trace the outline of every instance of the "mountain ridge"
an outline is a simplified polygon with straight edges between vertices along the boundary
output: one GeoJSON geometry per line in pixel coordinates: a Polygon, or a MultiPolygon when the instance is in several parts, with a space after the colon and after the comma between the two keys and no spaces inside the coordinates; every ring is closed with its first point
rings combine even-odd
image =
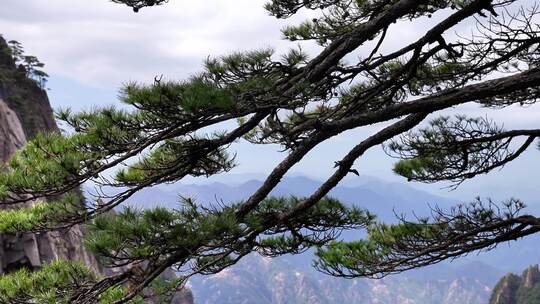
{"type": "MultiPolygon", "coordinates": [[[[406,212],[411,215],[413,210],[421,215],[427,215],[435,205],[447,207],[458,201],[456,200],[442,197],[401,184],[393,183],[387,183],[379,179],[376,183],[372,181],[367,185],[348,186],[339,185],[328,195],[338,199],[347,204],[364,208],[380,216],[381,221],[396,221],[396,213],[406,212]],[[387,190],[398,187],[400,191],[391,191],[387,190]]],[[[159,205],[174,208],[178,206],[179,196],[191,197],[200,204],[207,205],[237,202],[245,199],[261,185],[262,181],[254,179],[250,179],[244,182],[230,185],[222,182],[198,183],[183,184],[179,183],[163,187],[154,187],[134,195],[129,201],[133,205],[146,208],[159,205]],[[159,202],[155,202],[156,198],[159,198],[159,202]]],[[[295,176],[293,177],[285,177],[271,193],[270,196],[287,196],[292,195],[302,197],[310,195],[322,182],[303,176],[295,176]]]]}
{"type": "MultiPolygon", "coordinates": [[[[189,282],[198,304],[266,303],[315,304],[337,303],[440,304],[477,304],[488,303],[491,289],[504,273],[501,269],[477,261],[461,262],[454,264],[445,263],[423,269],[412,271],[380,281],[360,279],[354,281],[329,277],[315,271],[311,266],[313,258],[312,252],[296,256],[292,255],[271,259],[253,255],[215,276],[197,277],[189,282]]],[[[444,208],[449,207],[457,201],[441,197],[404,185],[391,183],[369,177],[365,183],[360,179],[355,184],[339,185],[330,195],[339,199],[346,203],[365,207],[379,215],[379,219],[386,221],[396,221],[396,208],[411,215],[414,209],[417,215],[429,213],[435,203],[444,208]]],[[[206,206],[213,204],[225,204],[244,199],[262,184],[261,180],[249,179],[240,183],[230,184],[213,181],[206,183],[179,183],[163,187],[156,187],[136,195],[130,200],[133,205],[144,207],[159,205],[174,208],[179,206],[178,195],[194,198],[198,202],[206,206]],[[162,203],[149,204],[158,201],[162,203]]],[[[320,181],[301,176],[285,177],[271,195],[284,196],[290,195],[305,196],[320,185],[320,181]]],[[[349,231],[342,237],[346,239],[356,239],[365,235],[363,231],[349,231]]]]}
{"type": "Polygon", "coordinates": [[[523,271],[521,275],[517,275],[513,273],[509,273],[502,278],[496,285],[490,298],[490,304],[540,304],[540,272],[538,264],[530,266],[523,271]]]}

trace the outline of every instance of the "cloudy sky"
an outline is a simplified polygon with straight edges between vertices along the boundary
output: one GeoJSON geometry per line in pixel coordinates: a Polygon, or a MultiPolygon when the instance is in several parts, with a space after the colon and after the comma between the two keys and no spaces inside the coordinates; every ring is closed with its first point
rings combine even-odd
{"type": "MultiPolygon", "coordinates": [[[[117,103],[117,91],[127,81],[151,82],[157,74],[169,79],[182,79],[198,71],[203,60],[210,55],[217,56],[240,50],[273,47],[279,53],[294,45],[281,40],[280,27],[309,16],[301,15],[293,20],[279,21],[269,16],[262,8],[263,0],[173,0],[168,5],[146,9],[136,14],[126,7],[110,3],[106,0],[3,0],[0,15],[0,32],[6,38],[21,41],[28,53],[36,56],[46,63],[46,70],[51,76],[48,86],[51,102],[54,108],[70,106],[76,109],[117,103]]],[[[540,177],[538,166],[538,152],[533,149],[522,158],[502,170],[466,183],[457,191],[440,190],[446,185],[414,186],[444,195],[468,198],[474,195],[505,197],[518,196],[534,202],[536,183],[540,177]]],[[[373,126],[365,130],[349,132],[315,150],[304,162],[293,169],[297,173],[323,178],[332,172],[334,162],[356,143],[381,126],[373,126]]],[[[254,147],[240,143],[232,148],[238,155],[239,166],[233,173],[267,173],[282,157],[275,147],[254,147]]],[[[478,115],[488,115],[511,127],[532,128],[540,122],[540,111],[535,106],[526,109],[514,107],[501,111],[486,111],[469,105],[452,111],[478,115]]],[[[379,149],[374,149],[356,164],[362,174],[376,176],[386,180],[405,182],[391,173],[392,161],[379,149]]],[[[429,20],[414,24],[403,23],[393,27],[385,48],[393,48],[421,34],[429,20]]],[[[304,45],[312,54],[318,50],[314,45],[304,45]]],[[[466,31],[469,25],[465,24],[456,29],[466,31]]]]}

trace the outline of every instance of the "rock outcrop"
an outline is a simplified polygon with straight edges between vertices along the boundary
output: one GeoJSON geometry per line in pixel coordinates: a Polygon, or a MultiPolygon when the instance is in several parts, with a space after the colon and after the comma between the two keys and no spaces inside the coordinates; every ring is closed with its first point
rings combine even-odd
{"type": "MultiPolygon", "coordinates": [[[[26,77],[26,74],[17,67],[9,52],[5,41],[0,37],[0,161],[5,162],[21,147],[31,138],[41,131],[57,132],[58,130],[46,92],[38,86],[36,82],[26,77]]],[[[44,263],[59,259],[77,260],[85,263],[88,267],[97,272],[102,271],[93,255],[86,251],[82,245],[82,232],[80,227],[75,227],[69,231],[37,234],[7,235],[0,235],[0,273],[7,273],[22,267],[33,269],[38,268],[44,263]]]]}
{"type": "Polygon", "coordinates": [[[4,101],[0,94],[0,161],[3,163],[7,161],[11,155],[15,153],[17,149],[24,145],[26,141],[26,137],[22,126],[18,118],[16,113],[9,108],[9,107],[4,101]]]}
{"type": "MultiPolygon", "coordinates": [[[[0,161],[5,162],[30,139],[40,132],[55,132],[59,130],[55,122],[52,109],[46,93],[34,80],[27,78],[24,70],[17,66],[12,57],[5,40],[0,36],[0,161]]],[[[8,273],[22,268],[33,269],[38,269],[45,263],[59,259],[81,261],[96,273],[105,274],[110,273],[109,269],[104,269],[93,255],[84,248],[82,239],[84,232],[81,227],[77,226],[68,231],[33,234],[10,235],[0,234],[0,274],[8,273]]],[[[177,304],[193,304],[193,298],[190,291],[186,290],[176,294],[172,303],[177,304]]],[[[172,270],[166,275],[173,276],[172,270]]]]}
{"type": "Polygon", "coordinates": [[[519,276],[511,273],[506,275],[498,282],[491,295],[490,304],[540,304],[540,272],[538,264],[528,268],[519,276]]]}

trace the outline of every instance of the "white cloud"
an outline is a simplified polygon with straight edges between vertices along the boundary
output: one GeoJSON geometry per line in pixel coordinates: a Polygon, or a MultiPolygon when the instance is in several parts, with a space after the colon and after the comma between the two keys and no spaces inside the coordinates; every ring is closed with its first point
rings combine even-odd
{"type": "MultiPolygon", "coordinates": [[[[292,45],[281,40],[280,28],[286,23],[293,23],[307,16],[300,16],[290,21],[279,21],[269,16],[262,7],[266,0],[172,0],[167,5],[145,9],[136,15],[127,7],[111,3],[107,0],[1,0],[0,21],[1,32],[6,38],[20,40],[25,46],[28,53],[38,56],[46,65],[46,71],[51,75],[74,80],[86,86],[96,86],[114,91],[124,82],[131,80],[150,82],[155,75],[163,75],[168,78],[181,79],[200,70],[202,62],[208,55],[222,55],[234,51],[272,46],[281,52],[292,45]]],[[[333,161],[369,132],[374,132],[372,127],[360,133],[350,132],[328,145],[324,145],[311,154],[309,158],[299,166],[298,171],[319,176],[329,174],[333,169],[333,161]],[[327,160],[326,166],[321,164],[320,159],[327,160]]],[[[502,111],[489,111],[468,105],[445,113],[467,113],[473,116],[487,115],[505,123],[509,127],[536,127],[540,118],[540,107],[523,108],[511,107],[502,111]]],[[[415,23],[404,22],[392,26],[382,50],[390,50],[416,38],[427,28],[442,17],[440,12],[431,19],[415,23]]],[[[255,168],[266,171],[281,158],[271,148],[251,147],[238,147],[244,169],[251,172],[255,168]],[[261,163],[261,159],[267,159],[267,164],[261,163]]],[[[379,150],[373,150],[359,163],[363,174],[381,174],[381,169],[390,174],[389,161],[379,150]]],[[[86,98],[85,93],[72,94],[64,103],[86,98]]],[[[371,45],[366,45],[363,49],[348,57],[349,62],[354,60],[356,55],[367,51],[371,45]]],[[[459,31],[468,31],[469,23],[462,23],[459,31]]],[[[523,175],[532,178],[533,173],[523,170],[523,175]]],[[[524,163],[518,163],[517,168],[521,169],[525,167],[524,163]]],[[[533,3],[533,0],[524,0],[519,3],[533,3]]]]}
{"type": "MultiPolygon", "coordinates": [[[[2,9],[0,13],[0,27],[7,38],[21,41],[29,53],[36,55],[47,64],[46,70],[51,74],[75,79],[84,84],[110,88],[115,88],[127,80],[151,81],[155,75],[163,74],[171,78],[183,78],[199,70],[204,59],[209,55],[217,56],[240,50],[272,47],[281,52],[294,45],[282,40],[280,30],[286,24],[295,23],[309,16],[309,12],[303,12],[290,20],[276,20],[263,9],[264,0],[209,0],[205,1],[187,0],[174,0],[163,6],[147,8],[135,15],[130,8],[103,0],[2,0],[2,9]]],[[[428,24],[435,22],[436,18],[429,20],[425,19],[419,23],[403,23],[393,27],[382,49],[392,49],[417,37],[428,24]]],[[[357,53],[369,52],[371,42],[357,53]]],[[[313,45],[308,45],[306,49],[314,51],[313,45]]]]}
{"type": "Polygon", "coordinates": [[[280,41],[280,24],[267,14],[262,7],[263,2],[250,0],[224,1],[217,0],[201,1],[190,0],[174,1],[164,6],[144,9],[136,15],[127,7],[111,3],[105,0],[3,0],[0,16],[0,27],[7,38],[19,40],[26,46],[27,52],[37,55],[47,65],[47,72],[76,79],[86,84],[107,87],[115,87],[127,80],[149,81],[156,75],[163,74],[172,78],[184,77],[198,70],[203,60],[209,55],[221,55],[235,50],[259,48],[278,44],[284,46],[280,41]]]}
{"type": "MultiPolygon", "coordinates": [[[[3,0],[0,15],[0,27],[7,38],[19,40],[26,46],[28,53],[36,55],[47,64],[46,70],[51,74],[75,79],[84,84],[109,88],[116,88],[122,83],[130,80],[151,81],[155,75],[163,74],[169,78],[183,78],[199,70],[204,59],[209,55],[218,56],[234,51],[261,48],[271,46],[282,52],[293,45],[281,40],[280,27],[308,17],[306,12],[290,20],[276,20],[263,9],[264,0],[209,0],[205,1],[189,0],[173,0],[163,6],[147,8],[136,14],[128,7],[112,3],[107,0],[3,0]]],[[[402,22],[392,26],[382,50],[391,50],[417,38],[432,24],[439,21],[447,13],[439,11],[432,19],[424,18],[416,23],[402,22]]],[[[356,54],[369,52],[373,43],[369,43],[350,57],[354,61],[356,54]]]]}

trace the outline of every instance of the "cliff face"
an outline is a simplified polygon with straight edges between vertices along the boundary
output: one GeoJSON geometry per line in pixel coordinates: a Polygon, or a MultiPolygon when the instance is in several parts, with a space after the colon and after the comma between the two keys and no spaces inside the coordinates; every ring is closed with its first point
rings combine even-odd
{"type": "MultiPolygon", "coordinates": [[[[27,78],[25,72],[17,67],[9,52],[5,41],[0,37],[0,161],[5,162],[21,147],[31,138],[41,131],[47,131],[54,132],[58,130],[46,92],[39,87],[35,81],[27,78]]],[[[59,259],[80,260],[97,272],[101,271],[96,259],[83,248],[81,236],[82,232],[79,226],[71,230],[66,232],[43,233],[39,235],[33,234],[25,234],[17,236],[9,235],[0,235],[0,273],[6,273],[24,267],[31,269],[40,267],[43,263],[59,259]]]]}
{"type": "MultiPolygon", "coordinates": [[[[52,109],[45,91],[38,86],[36,82],[26,77],[26,72],[16,65],[9,51],[5,40],[0,35],[0,159],[2,163],[6,161],[31,138],[40,132],[55,132],[59,130],[55,122],[52,109]]],[[[102,268],[94,256],[84,248],[82,237],[84,232],[77,226],[68,231],[33,234],[12,235],[0,234],[0,274],[8,273],[24,267],[30,269],[39,269],[42,264],[58,259],[81,261],[95,273],[108,274],[110,270],[102,268]]],[[[193,299],[191,291],[187,290],[176,294],[171,304],[193,304],[193,299]]],[[[170,271],[165,275],[173,276],[174,272],[170,271]]]]}
{"type": "Polygon", "coordinates": [[[22,125],[15,112],[10,109],[0,96],[0,161],[4,162],[8,160],[10,156],[14,154],[17,149],[24,145],[26,138],[22,125]]]}
{"type": "Polygon", "coordinates": [[[540,304],[540,274],[539,265],[528,267],[520,276],[513,274],[508,274],[499,281],[494,289],[490,300],[490,304],[540,304]]]}
{"type": "Polygon", "coordinates": [[[53,112],[48,99],[46,92],[38,86],[35,81],[26,77],[25,71],[15,65],[14,60],[10,54],[5,40],[0,36],[0,97],[4,102],[17,116],[21,124],[26,138],[31,138],[41,131],[59,130],[53,118],[53,112]]]}

